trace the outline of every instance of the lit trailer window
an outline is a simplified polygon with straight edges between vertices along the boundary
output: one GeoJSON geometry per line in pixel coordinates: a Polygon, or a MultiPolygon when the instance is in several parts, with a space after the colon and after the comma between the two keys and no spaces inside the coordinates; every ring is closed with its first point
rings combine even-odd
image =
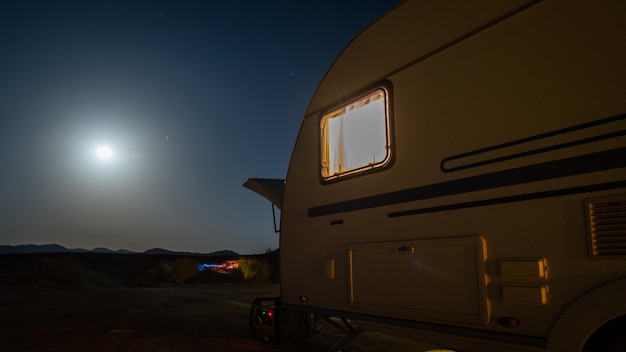
{"type": "Polygon", "coordinates": [[[324,114],[321,120],[321,176],[326,181],[379,168],[387,165],[391,159],[390,136],[390,120],[388,104],[389,96],[388,90],[384,88],[379,88],[339,108],[324,114]]]}

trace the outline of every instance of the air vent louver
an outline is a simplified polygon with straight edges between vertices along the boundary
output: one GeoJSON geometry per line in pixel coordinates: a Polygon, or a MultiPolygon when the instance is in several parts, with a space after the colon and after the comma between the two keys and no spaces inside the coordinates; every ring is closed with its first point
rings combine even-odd
{"type": "Polygon", "coordinates": [[[618,256],[626,256],[626,195],[622,196],[602,198],[589,200],[587,202],[589,231],[590,235],[590,242],[591,256],[595,258],[607,258],[618,256]]]}

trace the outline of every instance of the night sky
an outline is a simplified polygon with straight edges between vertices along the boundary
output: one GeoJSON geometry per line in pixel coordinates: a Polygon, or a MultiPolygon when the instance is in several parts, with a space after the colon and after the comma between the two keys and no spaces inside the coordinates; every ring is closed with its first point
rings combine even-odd
{"type": "Polygon", "coordinates": [[[59,244],[69,248],[90,249],[100,247],[141,251],[157,247],[178,251],[207,252],[228,249],[247,255],[278,247],[278,234],[274,234],[270,203],[241,185],[249,177],[284,178],[298,130],[310,98],[335,57],[360,31],[399,2],[394,0],[362,1],[209,1],[50,1],[8,0],[0,2],[0,244],[59,244]],[[113,154],[110,159],[99,159],[96,151],[99,145],[109,145],[113,154]]]}

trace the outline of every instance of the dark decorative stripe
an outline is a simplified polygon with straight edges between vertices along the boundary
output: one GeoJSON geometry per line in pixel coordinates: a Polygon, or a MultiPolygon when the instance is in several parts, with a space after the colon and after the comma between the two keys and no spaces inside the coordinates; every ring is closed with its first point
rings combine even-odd
{"type": "Polygon", "coordinates": [[[446,167],[445,164],[455,160],[513,146],[535,141],[542,139],[598,126],[626,119],[626,114],[615,116],[565,128],[509,142],[477,150],[448,157],[443,159],[440,165],[440,169],[444,172],[451,172],[513,159],[537,154],[598,141],[626,135],[626,130],[617,131],[612,133],[587,138],[537,149],[482,161],[453,167],[446,167]]]}
{"type": "Polygon", "coordinates": [[[377,207],[465,193],[546,180],[600,171],[626,167],[626,147],[552,161],[450,181],[355,199],[313,207],[308,210],[308,217],[315,217],[377,207]]]}
{"type": "MultiPolygon", "coordinates": [[[[495,163],[514,159],[533,155],[552,151],[585,144],[626,135],[626,130],[588,138],[570,142],[555,145],[513,154],[497,158],[489,159],[482,161],[463,165],[455,167],[445,168],[443,167],[443,161],[441,167],[443,172],[449,172],[462,170],[475,167],[487,165],[495,163]]],[[[444,161],[444,162],[451,161],[450,160],[444,161]]]]}
{"type": "Polygon", "coordinates": [[[575,194],[613,189],[622,188],[626,188],[626,181],[614,182],[555,190],[511,196],[470,202],[447,205],[443,206],[424,208],[389,213],[388,218],[421,214],[444,211],[483,206],[522,201],[575,194]]]}

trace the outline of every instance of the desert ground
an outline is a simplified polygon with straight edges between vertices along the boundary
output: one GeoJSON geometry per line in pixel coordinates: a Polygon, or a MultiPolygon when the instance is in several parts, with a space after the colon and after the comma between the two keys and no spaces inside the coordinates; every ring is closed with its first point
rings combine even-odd
{"type": "MultiPolygon", "coordinates": [[[[105,274],[82,267],[80,283],[64,284],[49,280],[39,280],[32,282],[19,282],[4,280],[0,284],[0,351],[92,351],[96,352],[115,351],[244,351],[298,351],[309,352],[326,351],[342,338],[339,331],[328,326],[306,340],[282,344],[261,341],[251,336],[249,323],[250,305],[255,297],[278,297],[279,287],[277,282],[267,283],[233,282],[226,280],[215,280],[142,287],[111,277],[110,272],[105,274]]],[[[434,346],[400,339],[371,331],[366,331],[342,349],[345,351],[376,351],[395,352],[411,351],[418,352],[439,350],[434,346]]]]}

